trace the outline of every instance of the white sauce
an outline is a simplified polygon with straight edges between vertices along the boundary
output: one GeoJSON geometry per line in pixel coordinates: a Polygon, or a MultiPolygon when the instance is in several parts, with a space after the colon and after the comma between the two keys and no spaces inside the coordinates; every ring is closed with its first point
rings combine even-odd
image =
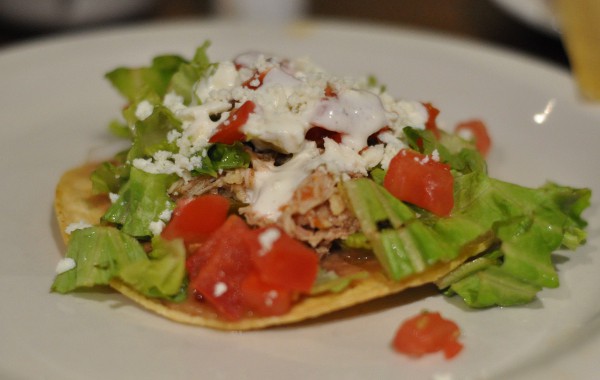
{"type": "Polygon", "coordinates": [[[355,90],[351,89],[340,92],[337,97],[324,100],[319,105],[311,121],[313,123],[328,130],[342,133],[342,143],[357,151],[367,146],[367,140],[369,136],[386,126],[387,122],[384,109],[380,100],[375,94],[364,90],[355,90]]]}

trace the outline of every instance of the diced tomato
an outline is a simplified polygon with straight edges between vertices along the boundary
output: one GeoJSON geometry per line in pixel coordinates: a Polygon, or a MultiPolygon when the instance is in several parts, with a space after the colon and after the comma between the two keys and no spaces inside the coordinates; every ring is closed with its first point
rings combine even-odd
{"type": "Polygon", "coordinates": [[[305,135],[305,139],[311,141],[315,141],[318,147],[323,147],[325,138],[329,138],[340,144],[342,139],[342,135],[340,132],[330,131],[324,128],[317,126],[313,126],[307,131],[305,135]]]}
{"type": "Polygon", "coordinates": [[[292,293],[290,290],[268,284],[261,280],[257,273],[251,273],[243,281],[241,287],[241,293],[246,306],[255,313],[261,316],[266,316],[281,315],[286,313],[290,310],[292,303],[292,293]]]}
{"type": "Polygon", "coordinates": [[[337,97],[337,94],[332,86],[328,83],[326,87],[324,93],[326,98],[327,97],[337,97]]]}
{"type": "Polygon", "coordinates": [[[239,320],[247,311],[241,290],[241,286],[245,279],[253,270],[252,262],[243,236],[251,230],[240,217],[232,214],[218,230],[213,233],[208,241],[197,249],[188,259],[186,264],[190,275],[190,289],[200,294],[225,318],[231,320],[239,320]],[[199,267],[193,268],[194,264],[202,263],[199,267]]]}
{"type": "Polygon", "coordinates": [[[265,77],[269,70],[265,70],[265,71],[259,73],[255,73],[251,78],[245,81],[242,85],[243,87],[255,90],[261,86],[262,86],[265,77]]]}
{"type": "Polygon", "coordinates": [[[477,150],[485,157],[488,153],[491,147],[491,139],[489,135],[486,127],[484,123],[480,120],[475,119],[460,123],[456,127],[454,132],[459,133],[462,131],[466,131],[471,134],[472,134],[477,150]]]}
{"type": "Polygon", "coordinates": [[[210,143],[217,143],[232,144],[237,141],[241,141],[245,139],[245,135],[241,132],[241,128],[245,125],[250,115],[255,109],[255,104],[251,101],[245,101],[239,108],[232,111],[227,119],[218,125],[215,133],[209,140],[210,143]]]}
{"type": "Polygon", "coordinates": [[[182,238],[187,245],[204,241],[213,232],[225,222],[230,205],[228,199],[219,195],[203,195],[195,198],[182,200],[178,202],[170,220],[163,230],[161,234],[163,238],[171,240],[177,238],[182,238]]]}
{"type": "Polygon", "coordinates": [[[401,353],[416,357],[422,356],[426,354],[443,351],[446,358],[450,359],[454,357],[462,350],[463,346],[458,340],[460,334],[460,330],[457,324],[450,320],[443,318],[439,312],[424,312],[405,321],[397,331],[392,344],[394,349],[401,353]]]}
{"type": "Polygon", "coordinates": [[[438,140],[440,136],[440,132],[436,121],[438,115],[439,115],[440,111],[430,103],[423,103],[428,113],[428,119],[425,125],[426,130],[431,130],[438,140]]]}
{"type": "Polygon", "coordinates": [[[199,294],[216,309],[219,314],[230,320],[238,320],[249,311],[262,316],[283,314],[290,309],[295,294],[309,292],[316,278],[318,267],[318,258],[315,252],[275,227],[251,230],[239,216],[233,215],[187,258],[186,267],[190,280],[190,289],[199,294]],[[268,232],[272,237],[267,241],[261,235],[271,228],[274,230],[268,232]]]}
{"type": "Polygon", "coordinates": [[[250,243],[252,254],[252,259],[262,281],[282,288],[306,293],[310,292],[318,271],[318,257],[314,251],[276,227],[268,227],[255,230],[250,243]],[[260,244],[261,236],[269,243],[260,244]]]}
{"type": "Polygon", "coordinates": [[[449,165],[436,161],[431,157],[410,150],[402,149],[390,162],[383,184],[388,191],[397,198],[425,209],[439,216],[448,216],[454,205],[453,189],[454,182],[449,165]]]}

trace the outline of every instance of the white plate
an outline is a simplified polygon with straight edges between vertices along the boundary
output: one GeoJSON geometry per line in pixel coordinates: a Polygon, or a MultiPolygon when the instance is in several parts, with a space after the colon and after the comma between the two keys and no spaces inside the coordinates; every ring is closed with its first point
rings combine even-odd
{"type": "Polygon", "coordinates": [[[553,35],[558,35],[559,31],[558,22],[555,13],[552,8],[552,0],[493,0],[496,4],[512,15],[524,22],[540,30],[553,35]]]}
{"type": "Polygon", "coordinates": [[[569,74],[552,66],[484,46],[405,30],[332,23],[304,24],[285,29],[199,20],[180,24],[150,25],[40,41],[7,49],[0,54],[1,93],[0,120],[2,218],[0,268],[0,378],[91,379],[127,379],[206,378],[215,379],[400,378],[525,378],[529,379],[590,378],[600,367],[600,305],[596,297],[600,286],[600,220],[598,212],[599,176],[600,108],[579,103],[569,74]],[[593,187],[595,204],[586,214],[590,222],[588,244],[574,253],[561,252],[556,255],[562,287],[541,292],[539,301],[524,307],[475,311],[463,309],[460,302],[420,289],[299,326],[246,333],[225,333],[173,323],[142,310],[119,295],[107,292],[61,296],[49,292],[56,264],[63,250],[51,208],[55,183],[63,171],[92,157],[104,155],[113,141],[104,130],[108,121],[117,115],[122,101],[101,76],[117,65],[142,65],[156,54],[172,52],[190,56],[204,39],[212,39],[211,57],[223,60],[248,49],[259,49],[291,56],[307,55],[339,75],[375,74],[398,97],[434,102],[442,111],[441,117],[449,126],[460,120],[481,116],[489,125],[495,146],[489,161],[492,175],[526,185],[541,185],[547,178],[575,186],[593,187]],[[388,344],[401,321],[425,308],[440,311],[460,324],[466,349],[452,362],[435,355],[416,360],[395,354],[388,344]],[[545,111],[548,104],[553,104],[543,124],[536,124],[534,116],[545,111]]]}

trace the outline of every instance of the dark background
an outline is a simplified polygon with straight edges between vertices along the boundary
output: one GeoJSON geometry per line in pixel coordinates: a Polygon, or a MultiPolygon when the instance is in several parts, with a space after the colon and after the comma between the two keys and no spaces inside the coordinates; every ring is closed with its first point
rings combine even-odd
{"type": "MultiPolygon", "coordinates": [[[[548,33],[515,18],[489,0],[306,0],[306,17],[311,17],[377,23],[430,30],[458,36],[507,48],[554,63],[565,68],[569,67],[568,60],[557,33],[548,33]]],[[[65,28],[41,28],[17,22],[0,13],[0,48],[43,36],[62,33],[73,33],[86,28],[95,28],[127,23],[157,20],[164,21],[196,17],[214,17],[216,13],[214,3],[209,0],[157,0],[156,5],[149,10],[132,18],[123,19],[109,23],[65,28]]]]}

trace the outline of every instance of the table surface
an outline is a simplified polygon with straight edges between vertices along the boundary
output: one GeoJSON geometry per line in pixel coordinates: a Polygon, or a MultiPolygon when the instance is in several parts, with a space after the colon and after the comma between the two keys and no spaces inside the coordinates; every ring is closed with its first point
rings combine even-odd
{"type": "MultiPolygon", "coordinates": [[[[327,18],[340,20],[376,23],[429,30],[457,36],[506,48],[545,60],[565,68],[569,68],[569,62],[561,42],[557,35],[544,32],[517,19],[507,13],[490,0],[378,0],[371,2],[360,0],[343,0],[344,7],[340,7],[340,0],[305,0],[305,15],[309,18],[327,18]]],[[[101,27],[134,22],[158,20],[163,21],[194,17],[215,17],[217,13],[214,0],[156,0],[156,5],[145,14],[124,20],[114,21],[101,27]]],[[[76,33],[86,27],[38,30],[30,25],[22,25],[0,14],[0,48],[48,35],[63,33],[76,33]]],[[[100,25],[89,25],[95,29],[100,25]]]]}

